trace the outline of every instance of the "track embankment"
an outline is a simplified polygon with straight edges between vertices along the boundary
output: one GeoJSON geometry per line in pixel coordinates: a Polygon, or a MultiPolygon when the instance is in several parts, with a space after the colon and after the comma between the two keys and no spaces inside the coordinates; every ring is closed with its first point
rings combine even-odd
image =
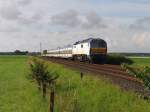
{"type": "Polygon", "coordinates": [[[141,81],[135,78],[128,75],[128,73],[127,73],[118,65],[99,64],[92,64],[80,62],[68,60],[63,59],[59,59],[46,57],[41,57],[45,60],[46,60],[56,63],[62,64],[68,67],[72,67],[71,68],[80,70],[82,72],[89,72],[105,79],[107,79],[113,83],[114,84],[119,85],[122,89],[131,91],[130,90],[143,95],[146,96],[150,96],[150,92],[149,91],[145,91],[144,87],[141,81]]]}

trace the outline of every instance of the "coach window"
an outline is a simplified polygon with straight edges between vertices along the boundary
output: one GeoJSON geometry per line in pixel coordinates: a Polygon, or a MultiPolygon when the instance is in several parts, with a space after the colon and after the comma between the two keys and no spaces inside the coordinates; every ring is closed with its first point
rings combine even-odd
{"type": "Polygon", "coordinates": [[[83,48],[83,44],[81,44],[81,48],[83,48]]]}

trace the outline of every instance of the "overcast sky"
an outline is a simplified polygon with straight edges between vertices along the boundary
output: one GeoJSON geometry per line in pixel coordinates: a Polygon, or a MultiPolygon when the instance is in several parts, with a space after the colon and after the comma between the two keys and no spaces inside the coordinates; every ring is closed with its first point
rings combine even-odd
{"type": "Polygon", "coordinates": [[[100,38],[105,39],[108,44],[108,51],[115,52],[150,52],[150,0],[0,0],[0,52],[5,51],[13,51],[16,49],[34,51],[39,51],[40,41],[42,44],[42,49],[50,49],[65,46],[69,44],[73,44],[76,41],[91,37],[100,38]]]}

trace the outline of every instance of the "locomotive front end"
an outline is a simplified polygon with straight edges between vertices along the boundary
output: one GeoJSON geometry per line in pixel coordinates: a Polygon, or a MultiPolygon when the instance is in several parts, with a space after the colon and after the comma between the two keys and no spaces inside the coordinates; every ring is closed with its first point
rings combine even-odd
{"type": "Polygon", "coordinates": [[[98,62],[104,62],[107,54],[107,44],[104,40],[100,39],[93,39],[90,43],[90,58],[92,61],[97,63],[98,62]]]}

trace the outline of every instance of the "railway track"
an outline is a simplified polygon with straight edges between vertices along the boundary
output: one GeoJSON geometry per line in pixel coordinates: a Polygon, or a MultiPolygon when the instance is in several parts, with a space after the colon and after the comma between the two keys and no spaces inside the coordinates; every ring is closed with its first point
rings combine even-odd
{"type": "Polygon", "coordinates": [[[71,67],[75,67],[80,69],[83,70],[91,72],[95,72],[100,74],[109,75],[122,78],[133,81],[141,83],[141,81],[135,78],[130,76],[123,70],[122,69],[120,66],[115,65],[111,65],[103,64],[105,65],[95,64],[90,64],[81,62],[77,62],[69,60],[70,61],[62,59],[58,59],[48,58],[49,61],[50,59],[50,61],[65,65],[71,67]]]}
{"type": "Polygon", "coordinates": [[[91,64],[80,62],[68,60],[63,59],[59,59],[46,57],[41,57],[45,60],[48,60],[52,62],[62,64],[68,67],[74,68],[79,70],[83,72],[89,72],[99,75],[97,76],[102,76],[103,78],[103,76],[113,83],[118,85],[122,88],[126,90],[132,90],[145,96],[150,96],[150,93],[146,91],[145,93],[144,87],[141,81],[136,78],[129,76],[128,73],[127,73],[118,65],[99,64],[91,64]]]}

